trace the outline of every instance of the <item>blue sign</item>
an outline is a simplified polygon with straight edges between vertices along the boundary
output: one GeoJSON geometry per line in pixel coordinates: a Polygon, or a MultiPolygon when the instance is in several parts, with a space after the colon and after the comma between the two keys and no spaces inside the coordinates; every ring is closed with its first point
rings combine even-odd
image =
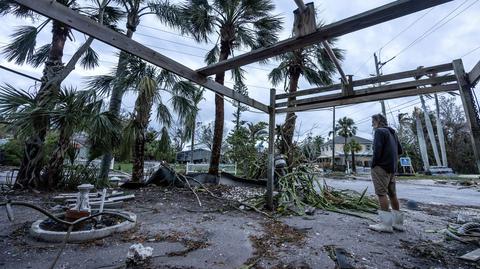
{"type": "Polygon", "coordinates": [[[410,157],[401,157],[400,160],[400,165],[403,167],[409,167],[413,165],[411,165],[411,161],[410,157]]]}

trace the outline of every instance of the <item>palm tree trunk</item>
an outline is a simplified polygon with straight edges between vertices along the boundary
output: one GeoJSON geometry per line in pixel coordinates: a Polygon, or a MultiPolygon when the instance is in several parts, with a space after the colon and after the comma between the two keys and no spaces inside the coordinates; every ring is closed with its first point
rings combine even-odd
{"type": "Polygon", "coordinates": [[[192,126],[191,143],[191,152],[190,161],[192,165],[194,161],[193,155],[194,153],[194,143],[196,122],[196,116],[195,118],[192,126]]]}
{"type": "Polygon", "coordinates": [[[53,188],[58,185],[58,183],[62,180],[63,176],[63,165],[65,157],[69,147],[71,135],[67,135],[63,129],[60,132],[58,143],[56,148],[52,155],[46,168],[46,171],[44,175],[43,174],[44,182],[47,182],[47,188],[53,188]]]}
{"type": "Polygon", "coordinates": [[[427,150],[426,143],[423,131],[423,127],[419,116],[418,111],[416,111],[415,116],[417,133],[420,151],[424,167],[424,171],[428,171],[430,167],[427,150]]]}
{"type": "MultiPolygon", "coordinates": [[[[114,83],[112,90],[109,107],[109,112],[113,115],[117,117],[119,116],[124,90],[120,85],[114,83]]],[[[107,180],[113,156],[112,150],[110,150],[103,155],[101,166],[99,178],[103,181],[107,180]]],[[[117,68],[115,76],[120,77],[125,69],[127,65],[128,52],[121,51],[118,59],[117,68]]],[[[135,19],[130,19],[129,15],[129,21],[127,21],[127,32],[126,36],[131,39],[138,25],[138,22],[135,26],[135,19]]]]}
{"type": "Polygon", "coordinates": [[[420,95],[421,102],[427,129],[428,133],[429,139],[431,142],[436,162],[437,166],[441,166],[442,164],[441,163],[435,136],[433,128],[429,114],[425,104],[425,101],[422,95],[420,95]]]}
{"type": "Polygon", "coordinates": [[[146,136],[145,135],[148,125],[150,116],[151,108],[153,104],[152,98],[147,97],[141,93],[140,93],[136,101],[135,109],[134,114],[134,125],[136,128],[134,146],[133,151],[133,155],[132,182],[142,182],[144,174],[144,161],[146,136]]]}
{"type": "Polygon", "coordinates": [[[436,120],[437,132],[439,140],[440,147],[442,160],[442,165],[448,168],[448,164],[446,152],[446,147],[445,140],[442,123],[440,117],[440,109],[439,105],[438,96],[437,94],[434,94],[436,106],[436,120]]]}
{"type": "Polygon", "coordinates": [[[347,137],[344,137],[344,145],[343,147],[344,151],[345,167],[346,169],[348,165],[347,163],[349,161],[347,160],[348,156],[348,151],[346,149],[347,141],[347,137]]]}
{"type": "Polygon", "coordinates": [[[351,151],[352,157],[352,170],[355,174],[356,170],[355,155],[355,154],[354,150],[351,151]]]}
{"type": "MultiPolygon", "coordinates": [[[[223,96],[217,93],[215,96],[215,121],[213,139],[211,156],[209,170],[208,174],[214,175],[218,175],[220,161],[221,155],[221,148],[223,135],[224,121],[224,101],[223,96]]],[[[221,40],[221,47],[219,61],[222,61],[227,59],[230,53],[230,45],[228,41],[221,40]]],[[[225,72],[221,72],[216,74],[215,79],[216,82],[222,85],[224,84],[224,80],[225,72]]]]}
{"type": "MultiPolygon", "coordinates": [[[[294,160],[293,161],[294,155],[294,151],[292,146],[293,144],[293,140],[296,122],[296,114],[293,112],[287,112],[285,119],[285,122],[283,126],[283,139],[281,139],[280,150],[281,154],[287,155],[287,163],[289,167],[292,167],[294,160]]],[[[293,67],[289,69],[289,74],[290,78],[289,83],[289,92],[292,93],[297,91],[299,78],[300,78],[300,69],[293,67]]],[[[296,100],[296,97],[288,97],[288,104],[296,100]]]]}
{"type": "MultiPolygon", "coordinates": [[[[38,188],[44,188],[48,187],[46,182],[42,182],[40,175],[43,166],[44,150],[44,143],[47,131],[49,127],[49,117],[44,115],[39,117],[36,121],[34,127],[35,133],[25,141],[25,151],[16,181],[16,185],[21,187],[38,188]]],[[[60,86],[59,82],[47,86],[63,69],[62,57],[65,44],[70,28],[70,27],[54,20],[52,28],[52,36],[51,47],[48,59],[45,64],[43,72],[41,88],[36,97],[39,107],[43,107],[50,110],[53,105],[49,101],[51,96],[57,92],[60,86]]]]}

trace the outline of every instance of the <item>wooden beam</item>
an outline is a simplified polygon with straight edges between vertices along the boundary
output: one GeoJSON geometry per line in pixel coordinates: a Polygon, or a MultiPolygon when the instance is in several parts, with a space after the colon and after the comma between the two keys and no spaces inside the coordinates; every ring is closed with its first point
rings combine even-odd
{"type": "Polygon", "coordinates": [[[382,82],[386,82],[394,80],[398,80],[407,78],[420,77],[432,73],[439,73],[449,71],[453,71],[453,66],[450,62],[446,64],[444,64],[428,67],[427,67],[394,73],[380,76],[356,80],[353,82],[353,86],[361,86],[365,85],[381,83],[382,82]]]}
{"type": "Polygon", "coordinates": [[[275,106],[275,100],[276,90],[271,88],[270,93],[269,120],[268,156],[267,169],[267,191],[266,189],[267,197],[267,207],[269,210],[273,210],[273,196],[275,176],[275,118],[276,114],[274,104],[275,106]]]}
{"type": "Polygon", "coordinates": [[[468,80],[468,75],[465,73],[463,63],[461,59],[453,60],[453,66],[457,77],[459,90],[462,102],[467,123],[470,129],[470,135],[477,166],[478,172],[480,172],[480,121],[476,104],[474,100],[471,83],[468,80]]]}
{"type": "Polygon", "coordinates": [[[480,79],[480,60],[472,69],[468,74],[469,81],[471,85],[475,85],[480,79]]]}
{"type": "MultiPolygon", "coordinates": [[[[450,62],[446,64],[443,64],[419,69],[415,69],[401,72],[374,77],[356,80],[352,82],[354,87],[380,83],[389,81],[415,77],[416,76],[422,76],[431,73],[439,73],[449,71],[453,71],[453,66],[450,62]]],[[[279,94],[275,97],[278,99],[285,99],[289,97],[295,97],[326,92],[331,91],[340,90],[342,86],[341,84],[332,85],[303,90],[292,93],[279,94]]]]}
{"type": "Polygon", "coordinates": [[[421,88],[417,88],[388,92],[381,92],[370,94],[360,95],[356,95],[352,97],[340,97],[336,99],[324,102],[299,106],[280,109],[277,109],[277,113],[296,112],[329,107],[362,103],[382,100],[400,98],[400,97],[415,96],[421,94],[425,94],[438,92],[453,91],[458,90],[458,86],[455,84],[444,85],[431,87],[421,88]]]}
{"type": "Polygon", "coordinates": [[[297,91],[298,92],[280,94],[276,95],[276,99],[285,99],[291,97],[295,97],[313,94],[316,94],[330,91],[341,90],[342,88],[342,84],[333,84],[335,85],[331,85],[322,87],[318,87],[305,90],[297,91]]]}
{"type": "Polygon", "coordinates": [[[16,2],[30,9],[50,18],[66,24],[79,31],[95,38],[119,49],[141,58],[146,61],[158,66],[205,87],[217,93],[233,99],[262,111],[268,113],[268,106],[248,97],[238,93],[218,83],[171,59],[131,39],[104,26],[99,24],[91,19],[76,12],[54,1],[48,0],[13,0],[16,2]]]}
{"type": "MultiPolygon", "coordinates": [[[[448,76],[436,77],[432,78],[417,80],[406,82],[391,84],[368,88],[366,88],[354,91],[352,96],[365,95],[375,93],[385,92],[390,91],[396,91],[414,88],[421,86],[428,85],[435,85],[444,83],[449,82],[456,81],[456,75],[450,75],[448,76]]],[[[348,97],[341,93],[337,93],[339,94],[334,94],[319,96],[297,100],[291,101],[290,103],[284,102],[276,104],[276,107],[280,107],[289,105],[293,106],[298,105],[303,105],[311,103],[316,103],[339,99],[341,97],[348,97]]]]}
{"type": "Polygon", "coordinates": [[[362,13],[322,27],[313,33],[299,37],[291,38],[281,41],[269,47],[261,48],[215,64],[196,70],[203,75],[211,75],[237,67],[249,64],[291,51],[304,47],[309,46],[334,37],[337,37],[363,29],[426,9],[449,2],[454,0],[399,0],[362,13]]]}

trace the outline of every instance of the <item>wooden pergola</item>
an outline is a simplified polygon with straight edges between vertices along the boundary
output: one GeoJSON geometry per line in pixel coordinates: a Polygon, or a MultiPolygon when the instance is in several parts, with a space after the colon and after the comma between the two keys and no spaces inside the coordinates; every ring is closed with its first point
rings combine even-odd
{"type": "MultiPolygon", "coordinates": [[[[358,80],[352,80],[352,76],[346,76],[338,63],[335,64],[342,77],[340,84],[303,90],[294,93],[276,94],[275,88],[270,90],[270,104],[265,104],[236,92],[229,88],[213,81],[208,76],[276,56],[291,51],[322,42],[328,51],[329,47],[325,41],[334,37],[338,37],[410,14],[449,2],[454,0],[399,0],[319,28],[312,28],[312,16],[313,4],[304,5],[302,0],[295,0],[299,8],[295,13],[298,30],[295,37],[286,39],[268,47],[261,48],[196,70],[190,68],[92,20],[52,0],[13,0],[16,2],[52,19],[62,22],[81,32],[91,36],[114,47],[129,53],[222,95],[233,99],[269,114],[269,152],[267,194],[267,203],[271,208],[273,200],[275,115],[279,113],[305,111],[314,109],[396,98],[431,93],[451,91],[459,91],[470,130],[477,166],[480,171],[480,122],[472,91],[473,87],[480,79],[480,61],[469,73],[465,72],[461,58],[445,64],[358,80]],[[416,80],[414,77],[438,73],[437,77],[416,80]],[[377,86],[382,82],[387,83],[382,86],[377,86]]],[[[333,54],[329,53],[335,62],[333,54]]]]}

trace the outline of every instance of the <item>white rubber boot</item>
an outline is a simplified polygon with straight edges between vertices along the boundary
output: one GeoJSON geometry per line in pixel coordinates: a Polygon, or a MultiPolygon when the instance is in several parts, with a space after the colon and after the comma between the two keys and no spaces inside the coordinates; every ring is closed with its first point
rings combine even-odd
{"type": "Polygon", "coordinates": [[[401,211],[393,210],[392,209],[393,223],[393,229],[400,231],[402,231],[402,232],[406,230],[404,224],[403,226],[404,220],[404,215],[401,211]]]}
{"type": "Polygon", "coordinates": [[[369,229],[380,232],[384,232],[391,233],[393,232],[393,226],[392,228],[393,221],[392,214],[391,212],[379,210],[378,212],[380,223],[372,225],[369,225],[369,229]]]}

